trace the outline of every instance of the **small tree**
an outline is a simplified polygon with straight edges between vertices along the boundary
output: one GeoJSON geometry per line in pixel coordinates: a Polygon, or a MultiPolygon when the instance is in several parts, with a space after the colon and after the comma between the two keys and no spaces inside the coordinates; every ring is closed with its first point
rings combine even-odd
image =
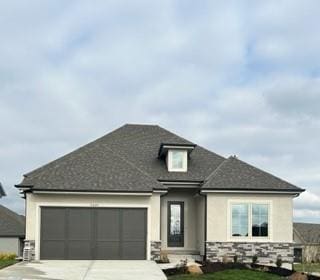
{"type": "Polygon", "coordinates": [[[280,255],[278,255],[276,262],[276,266],[279,268],[281,268],[283,261],[282,263],[282,259],[280,255]]]}

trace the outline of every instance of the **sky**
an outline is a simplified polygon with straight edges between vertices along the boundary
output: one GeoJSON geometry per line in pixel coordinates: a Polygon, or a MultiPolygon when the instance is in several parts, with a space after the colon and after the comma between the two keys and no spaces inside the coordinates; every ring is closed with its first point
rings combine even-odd
{"type": "Polygon", "coordinates": [[[320,1],[277,0],[263,1],[191,1],[187,0],[135,1],[58,1],[31,0],[27,1],[0,1],[0,179],[7,194],[0,202],[19,213],[24,212],[24,201],[13,186],[21,181],[24,174],[126,123],[139,123],[158,124],[196,143],[224,156],[236,155],[241,159],[305,189],[304,193],[294,200],[294,221],[320,222],[320,43],[319,28],[320,1]]]}

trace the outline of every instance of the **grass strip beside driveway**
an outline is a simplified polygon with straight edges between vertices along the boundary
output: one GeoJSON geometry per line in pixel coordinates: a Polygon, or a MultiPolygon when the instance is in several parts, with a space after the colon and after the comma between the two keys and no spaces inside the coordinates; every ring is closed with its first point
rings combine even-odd
{"type": "Polygon", "coordinates": [[[0,260],[0,269],[2,269],[6,267],[14,264],[18,262],[15,260],[0,260]]]}
{"type": "Polygon", "coordinates": [[[202,280],[277,280],[284,279],[279,276],[272,274],[258,271],[231,269],[233,270],[228,270],[212,273],[210,273],[198,276],[193,276],[188,274],[172,276],[167,279],[171,280],[197,280],[195,279],[202,280]]]}

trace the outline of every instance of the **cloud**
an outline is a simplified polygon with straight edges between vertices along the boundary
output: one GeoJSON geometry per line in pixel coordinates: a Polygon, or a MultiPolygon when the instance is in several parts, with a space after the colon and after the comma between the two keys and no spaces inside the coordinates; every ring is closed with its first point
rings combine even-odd
{"type": "Polygon", "coordinates": [[[318,211],[316,197],[320,196],[320,153],[318,148],[320,140],[319,89],[320,70],[318,65],[320,43],[317,26],[320,7],[319,1],[308,1],[302,4],[298,1],[271,1],[260,3],[232,1],[224,2],[162,1],[157,3],[148,1],[100,1],[93,5],[86,1],[52,1],[46,2],[33,0],[25,4],[15,1],[0,3],[0,112],[0,178],[8,194],[3,203],[22,213],[24,208],[23,203],[13,185],[21,180],[23,174],[98,137],[127,122],[157,123],[223,155],[236,154],[245,160],[309,190],[294,202],[299,219],[308,219],[309,211],[318,211]]]}

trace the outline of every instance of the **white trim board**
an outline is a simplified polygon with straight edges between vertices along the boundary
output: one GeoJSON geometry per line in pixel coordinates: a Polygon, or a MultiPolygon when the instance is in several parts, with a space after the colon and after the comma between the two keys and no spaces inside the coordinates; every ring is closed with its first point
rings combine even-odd
{"type": "Polygon", "coordinates": [[[43,194],[65,194],[70,195],[68,194],[75,195],[115,195],[120,196],[118,195],[125,196],[152,196],[152,192],[140,192],[142,193],[136,192],[89,192],[73,191],[75,192],[69,191],[33,191],[33,193],[38,194],[38,193],[43,194]]]}

